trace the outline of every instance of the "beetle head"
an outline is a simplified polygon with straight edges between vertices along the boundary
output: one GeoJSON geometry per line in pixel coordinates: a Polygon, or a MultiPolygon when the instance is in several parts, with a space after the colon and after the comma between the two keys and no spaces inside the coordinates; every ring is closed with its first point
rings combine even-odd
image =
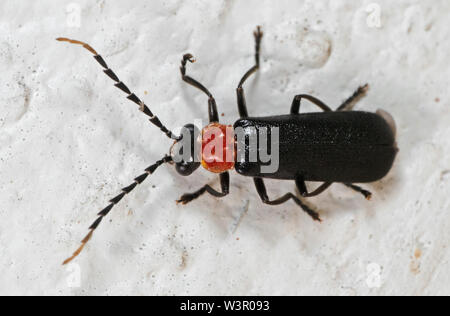
{"type": "Polygon", "coordinates": [[[174,143],[171,149],[171,155],[175,164],[175,168],[178,173],[183,176],[189,176],[200,167],[201,163],[199,158],[199,154],[201,150],[199,140],[200,131],[195,125],[191,124],[186,124],[181,130],[181,139],[174,143]]]}

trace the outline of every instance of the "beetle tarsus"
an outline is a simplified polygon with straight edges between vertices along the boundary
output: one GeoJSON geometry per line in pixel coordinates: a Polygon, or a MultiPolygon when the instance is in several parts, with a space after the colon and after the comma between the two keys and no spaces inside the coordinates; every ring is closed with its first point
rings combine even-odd
{"type": "Polygon", "coordinates": [[[257,26],[257,27],[253,34],[254,34],[255,40],[257,41],[261,41],[262,38],[264,33],[261,30],[261,26],[257,26]]]}
{"type": "Polygon", "coordinates": [[[196,195],[197,194],[184,194],[175,202],[178,204],[186,205],[192,201],[197,198],[196,195]]]}
{"type": "Polygon", "coordinates": [[[367,200],[371,200],[372,196],[372,194],[371,192],[360,187],[356,185],[349,183],[347,183],[343,184],[357,192],[362,194],[367,200]]]}

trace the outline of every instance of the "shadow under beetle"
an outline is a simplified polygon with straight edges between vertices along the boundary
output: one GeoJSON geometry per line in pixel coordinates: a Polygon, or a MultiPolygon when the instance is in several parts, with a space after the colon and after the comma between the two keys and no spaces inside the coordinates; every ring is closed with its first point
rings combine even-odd
{"type": "MultiPolygon", "coordinates": [[[[189,176],[201,166],[211,172],[219,174],[221,190],[217,191],[207,184],[194,193],[185,194],[176,202],[186,204],[206,193],[221,198],[229,194],[229,170],[235,169],[239,174],[253,178],[256,189],[263,203],[271,205],[278,205],[292,200],[315,220],[320,221],[319,214],[308,206],[296,195],[289,193],[277,199],[269,199],[264,182],[264,178],[294,181],[302,197],[313,197],[323,192],[334,183],[341,183],[370,199],[371,193],[353,184],[378,181],[387,174],[392,167],[397,151],[395,122],[387,112],[380,110],[375,113],[352,111],[353,106],[367,93],[368,85],[362,86],[335,111],[318,99],[309,95],[298,95],[294,97],[289,115],[265,117],[249,117],[247,109],[243,85],[260,67],[260,45],[263,34],[259,26],[254,33],[255,41],[255,65],[245,73],[237,87],[237,101],[240,118],[233,126],[219,124],[219,117],[215,99],[208,89],[199,82],[186,74],[186,63],[195,61],[191,54],[184,55],[180,67],[182,79],[207,95],[208,101],[209,125],[202,130],[201,134],[193,124],[185,125],[181,131],[185,137],[177,136],[164,126],[159,119],[117,76],[107,65],[103,58],[90,46],[84,42],[63,38],[56,40],[81,45],[92,53],[107,75],[115,82],[115,86],[127,94],[127,98],[137,104],[140,110],[149,117],[151,122],[170,138],[175,141],[170,154],[150,166],[117,196],[111,200],[109,205],[98,214],[98,219],[90,226],[88,235],[83,239],[80,248],[63,263],[68,263],[79,255],[103,219],[122,198],[140,184],[159,167],[164,164],[174,164],[177,172],[183,176],[189,176]],[[244,129],[251,127],[257,131],[264,128],[269,130],[275,126],[279,131],[279,170],[270,174],[261,173],[262,162],[239,159],[232,161],[211,161],[211,154],[202,152],[200,161],[195,159],[195,146],[205,145],[204,136],[212,129],[220,129],[225,137],[226,131],[238,128],[244,129]],[[174,151],[186,138],[186,134],[191,146],[190,159],[175,162],[174,151]],[[320,108],[324,112],[300,114],[300,104],[302,99],[306,99],[320,108]],[[324,182],[315,191],[308,192],[305,181],[324,182]]],[[[233,138],[226,142],[223,149],[225,153],[235,150],[237,138],[233,138]]],[[[246,142],[243,146],[246,155],[253,149],[246,142]]]]}

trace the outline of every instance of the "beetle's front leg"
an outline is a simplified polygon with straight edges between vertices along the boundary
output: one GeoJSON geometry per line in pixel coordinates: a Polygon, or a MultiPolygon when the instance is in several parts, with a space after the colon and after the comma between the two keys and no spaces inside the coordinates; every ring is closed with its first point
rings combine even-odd
{"type": "Polygon", "coordinates": [[[230,179],[229,174],[230,173],[227,172],[220,174],[221,192],[219,192],[212,188],[211,186],[207,185],[203,186],[202,188],[197,191],[193,193],[189,193],[185,194],[178,200],[177,199],[177,204],[181,204],[185,205],[194,200],[198,198],[206,192],[213,196],[220,198],[227,196],[229,193],[230,179]]]}
{"type": "Polygon", "coordinates": [[[185,54],[181,62],[180,73],[181,71],[182,80],[205,93],[208,97],[208,110],[209,118],[210,122],[219,122],[219,117],[216,102],[213,96],[207,88],[202,84],[196,80],[186,74],[186,65],[188,61],[191,63],[195,62],[195,58],[190,54],[185,54]]]}
{"type": "Polygon", "coordinates": [[[316,221],[321,221],[319,214],[310,208],[305,204],[297,197],[293,193],[289,193],[279,198],[274,200],[270,200],[267,194],[267,191],[264,182],[263,178],[254,178],[254,182],[258,193],[263,203],[270,205],[279,205],[285,203],[291,199],[305,211],[309,215],[316,221]]]}

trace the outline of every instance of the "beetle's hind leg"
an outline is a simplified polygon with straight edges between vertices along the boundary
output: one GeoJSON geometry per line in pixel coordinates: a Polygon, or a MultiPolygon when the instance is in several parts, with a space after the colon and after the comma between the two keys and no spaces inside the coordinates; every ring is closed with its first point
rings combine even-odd
{"type": "Polygon", "coordinates": [[[267,191],[264,182],[263,178],[254,178],[254,182],[258,193],[263,203],[270,205],[279,205],[285,203],[291,199],[299,206],[310,216],[316,221],[321,221],[319,214],[313,210],[305,204],[297,197],[293,193],[288,193],[283,196],[279,198],[274,200],[270,200],[267,194],[267,191]]]}
{"type": "MultiPolygon", "coordinates": [[[[369,89],[369,85],[365,84],[364,86],[360,86],[353,95],[349,98],[340,106],[338,108],[336,111],[352,111],[357,102],[361,100],[367,93],[369,89]]],[[[359,193],[360,193],[368,200],[370,200],[372,196],[372,193],[360,187],[350,183],[344,183],[344,185],[359,193]]]]}
{"type": "MultiPolygon", "coordinates": [[[[330,187],[333,183],[331,182],[326,182],[319,186],[317,189],[310,193],[308,191],[305,182],[302,178],[297,178],[296,181],[296,185],[300,194],[304,197],[313,197],[318,195],[322,193],[330,187]]],[[[362,194],[367,200],[370,200],[372,196],[372,193],[356,185],[349,183],[343,183],[344,185],[353,190],[357,192],[362,194]]]]}
{"type": "Polygon", "coordinates": [[[371,192],[364,189],[360,187],[350,183],[342,183],[346,186],[357,192],[362,194],[367,200],[370,200],[372,198],[372,194],[371,192]]]}
{"type": "Polygon", "coordinates": [[[313,197],[318,195],[322,193],[330,187],[333,183],[331,182],[326,182],[319,186],[317,189],[310,193],[308,191],[305,182],[302,178],[297,178],[296,181],[296,185],[300,193],[303,197],[313,197]]]}
{"type": "Polygon", "coordinates": [[[354,106],[366,95],[368,90],[369,90],[369,86],[370,85],[366,84],[364,86],[360,86],[351,97],[348,98],[343,104],[338,107],[336,111],[349,111],[353,110],[354,106]]]}
{"type": "Polygon", "coordinates": [[[301,100],[305,99],[317,106],[325,112],[330,112],[333,110],[325,104],[325,103],[318,99],[310,95],[302,94],[303,95],[298,95],[294,97],[291,107],[291,114],[299,114],[300,112],[301,100]]]}
{"type": "Polygon", "coordinates": [[[255,43],[255,65],[246,72],[240,81],[236,91],[237,93],[237,100],[239,113],[241,118],[248,117],[248,113],[246,105],[245,95],[243,85],[248,78],[259,69],[260,65],[260,45],[263,34],[259,25],[254,33],[255,43]]]}

